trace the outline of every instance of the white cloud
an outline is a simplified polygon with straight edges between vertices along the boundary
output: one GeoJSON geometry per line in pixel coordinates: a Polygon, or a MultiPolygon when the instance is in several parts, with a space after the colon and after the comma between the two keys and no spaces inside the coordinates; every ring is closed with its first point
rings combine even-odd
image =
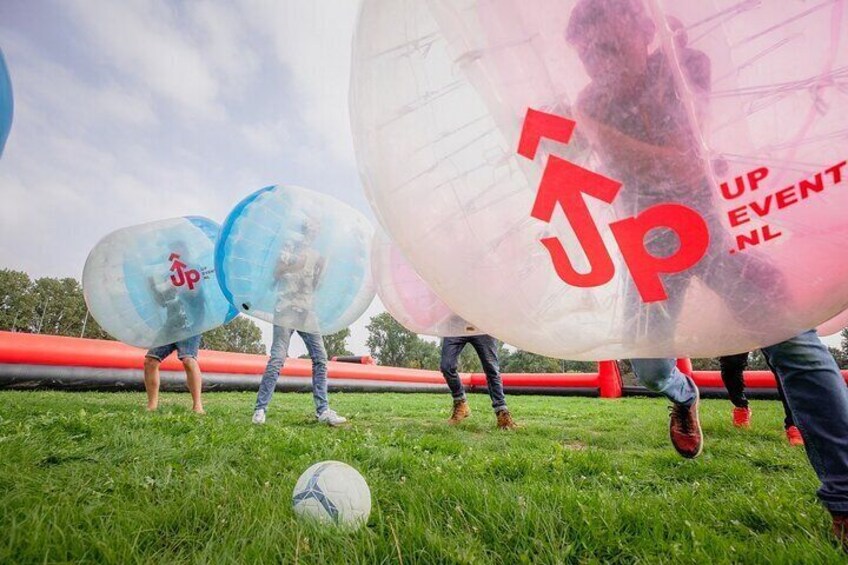
{"type": "Polygon", "coordinates": [[[241,91],[260,69],[259,56],[247,40],[250,32],[242,11],[236,4],[207,1],[188,2],[186,9],[197,31],[198,40],[205,60],[216,69],[227,91],[241,91]]]}
{"type": "Polygon", "coordinates": [[[258,32],[273,42],[278,60],[291,72],[301,114],[308,126],[320,134],[335,157],[349,164],[355,164],[350,127],[348,104],[351,46],[354,27],[360,4],[357,0],[317,0],[284,3],[268,0],[245,0],[243,9],[258,32]]]}
{"type": "Polygon", "coordinates": [[[179,27],[174,11],[164,3],[129,0],[114,2],[107,0],[76,0],[65,5],[79,27],[80,36],[88,40],[96,52],[96,58],[123,76],[134,78],[137,86],[178,104],[181,112],[207,118],[223,118],[224,112],[220,100],[220,86],[214,72],[203,53],[179,27]]]}

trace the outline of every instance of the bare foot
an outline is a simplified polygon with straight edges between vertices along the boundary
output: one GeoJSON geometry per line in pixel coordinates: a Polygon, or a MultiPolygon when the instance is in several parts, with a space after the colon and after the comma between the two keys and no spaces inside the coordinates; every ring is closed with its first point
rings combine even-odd
{"type": "Polygon", "coordinates": [[[205,411],[203,407],[201,406],[198,407],[196,406],[192,408],[192,411],[197,414],[201,414],[201,415],[205,414],[205,411]]]}
{"type": "Polygon", "coordinates": [[[158,405],[148,405],[146,409],[146,411],[151,412],[153,412],[157,410],[158,409],[158,405]]]}

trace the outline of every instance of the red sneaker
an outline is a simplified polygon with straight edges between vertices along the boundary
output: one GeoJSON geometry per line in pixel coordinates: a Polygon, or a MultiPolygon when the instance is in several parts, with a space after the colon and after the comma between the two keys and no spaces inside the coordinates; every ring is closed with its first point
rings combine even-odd
{"type": "Polygon", "coordinates": [[[801,434],[799,429],[794,425],[786,428],[785,432],[789,443],[792,446],[804,446],[804,440],[801,434]]]}
{"type": "Polygon", "coordinates": [[[671,441],[678,453],[685,458],[694,458],[701,454],[703,447],[703,437],[698,415],[699,399],[699,391],[691,378],[687,376],[695,389],[696,393],[695,401],[688,407],[675,403],[670,409],[670,424],[669,428],[671,441]]]}
{"type": "Polygon", "coordinates": [[[832,529],[834,535],[839,542],[844,552],[848,552],[848,516],[833,516],[832,529]]]}
{"type": "Polygon", "coordinates": [[[734,407],[732,414],[733,424],[735,427],[750,428],[751,424],[751,411],[750,407],[734,407]]]}

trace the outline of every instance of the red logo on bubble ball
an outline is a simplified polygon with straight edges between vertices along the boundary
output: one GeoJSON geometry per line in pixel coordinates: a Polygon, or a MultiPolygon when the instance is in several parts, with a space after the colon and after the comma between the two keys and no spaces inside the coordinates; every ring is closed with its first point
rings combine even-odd
{"type": "Polygon", "coordinates": [[[196,284],[200,281],[201,277],[200,271],[193,269],[186,270],[187,265],[180,260],[180,255],[176,253],[172,253],[168,258],[172,263],[170,269],[173,273],[170,277],[172,284],[176,287],[187,285],[189,290],[193,290],[196,284]]]}
{"type": "MultiPolygon", "coordinates": [[[[621,183],[557,157],[549,155],[530,216],[549,223],[557,204],[561,207],[575,234],[589,262],[589,272],[581,273],[575,269],[562,243],[554,236],[540,240],[550,255],[557,275],[567,284],[584,288],[600,286],[610,281],[615,273],[614,263],[586,203],[585,197],[589,196],[610,204],[614,201],[622,187],[621,183]]],[[[683,272],[697,264],[706,254],[709,243],[709,232],[706,222],[696,211],[683,205],[670,203],[653,206],[634,216],[613,222],[609,226],[640,295],[644,302],[665,301],[668,297],[660,275],[683,272]],[[677,234],[680,244],[676,252],[668,256],[658,257],[649,253],[644,243],[646,234],[657,228],[668,228],[677,234]]],[[[565,144],[569,142],[576,123],[563,117],[528,109],[523,126],[518,149],[519,154],[531,160],[535,158],[541,139],[546,138],[565,144]]]]}

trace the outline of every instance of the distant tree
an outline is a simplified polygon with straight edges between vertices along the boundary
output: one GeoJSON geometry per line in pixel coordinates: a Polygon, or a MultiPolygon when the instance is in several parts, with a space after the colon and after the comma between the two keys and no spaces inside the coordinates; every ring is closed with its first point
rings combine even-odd
{"type": "Polygon", "coordinates": [[[111,339],[91,317],[86,305],[80,283],[76,279],[43,277],[32,282],[26,273],[4,269],[0,273],[0,329],[12,331],[104,339],[111,339]]]}
{"type": "Polygon", "coordinates": [[[720,366],[718,358],[691,358],[692,365],[694,370],[707,370],[709,371],[720,370],[720,366]]]}
{"type": "Polygon", "coordinates": [[[366,327],[368,334],[366,345],[377,362],[382,365],[401,367],[408,367],[412,355],[418,345],[419,337],[414,333],[406,329],[387,312],[383,312],[371,318],[369,323],[366,327]]]}
{"type": "Polygon", "coordinates": [[[598,371],[598,362],[594,361],[563,361],[563,372],[593,373],[598,371]]]}
{"type": "Polygon", "coordinates": [[[508,373],[557,373],[562,371],[562,365],[560,360],[536,354],[522,350],[516,350],[507,357],[501,364],[501,371],[508,373]]]}
{"type": "Polygon", "coordinates": [[[831,347],[827,348],[833,356],[838,365],[840,369],[848,369],[848,357],[844,350],[831,347]]]}
{"type": "MultiPolygon", "coordinates": [[[[417,341],[411,350],[408,367],[413,368],[418,368],[430,370],[440,370],[441,358],[441,339],[437,342],[435,342],[417,337],[417,341]]],[[[467,344],[461,352],[457,364],[457,371],[463,373],[478,372],[482,372],[482,365],[476,352],[472,345],[467,344]]]]}
{"type": "Polygon", "coordinates": [[[13,331],[29,331],[29,323],[33,316],[36,307],[31,292],[32,281],[25,272],[2,269],[0,273],[0,330],[13,331]]]}
{"type": "Polygon", "coordinates": [[[204,333],[201,338],[201,348],[219,351],[258,354],[266,354],[266,349],[262,341],[262,334],[260,328],[248,318],[240,315],[228,323],[204,333]]]}
{"type": "Polygon", "coordinates": [[[324,342],[328,357],[329,358],[336,356],[350,356],[354,354],[346,348],[346,342],[350,335],[350,328],[346,328],[333,334],[323,336],[324,342]]]}
{"type": "Polygon", "coordinates": [[[418,337],[410,352],[408,367],[413,368],[429,370],[439,370],[440,362],[440,344],[418,337]]]}
{"type": "MultiPolygon", "coordinates": [[[[476,351],[471,344],[467,344],[461,352],[458,362],[458,371],[466,373],[478,372],[482,372],[482,365],[476,351]]],[[[441,347],[440,349],[440,355],[441,353],[441,347]]]]}
{"type": "Polygon", "coordinates": [[[770,369],[767,363],[764,355],[760,349],[756,349],[749,354],[748,366],[748,370],[763,370],[768,371],[770,369]]]}
{"type": "Polygon", "coordinates": [[[841,345],[842,350],[845,355],[848,356],[848,328],[844,328],[840,334],[842,338],[841,345]]]}

